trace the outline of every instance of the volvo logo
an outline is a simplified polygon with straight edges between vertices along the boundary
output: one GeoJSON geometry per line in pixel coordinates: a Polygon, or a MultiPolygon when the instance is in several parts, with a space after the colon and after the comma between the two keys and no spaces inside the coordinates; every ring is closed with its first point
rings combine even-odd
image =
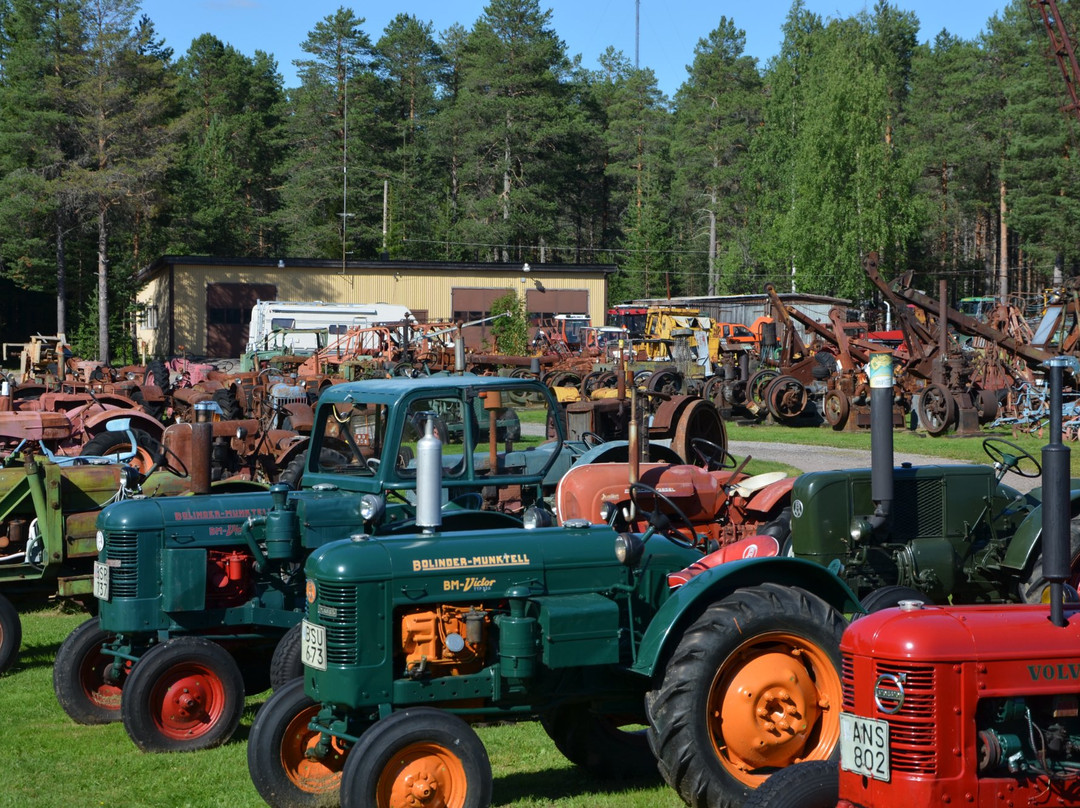
{"type": "Polygon", "coordinates": [[[905,698],[904,685],[906,681],[906,673],[897,674],[887,673],[878,676],[874,685],[874,698],[877,708],[882,712],[888,714],[896,714],[902,709],[905,698]]]}

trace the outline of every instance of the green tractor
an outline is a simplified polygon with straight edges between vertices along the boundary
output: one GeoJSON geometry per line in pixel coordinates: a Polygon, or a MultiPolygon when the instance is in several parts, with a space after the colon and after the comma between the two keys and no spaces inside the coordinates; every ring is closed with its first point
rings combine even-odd
{"type": "MultiPolygon", "coordinates": [[[[300,650],[304,676],[282,685],[258,713],[249,737],[248,765],[258,793],[274,808],[340,803],[344,806],[437,805],[484,806],[492,799],[493,777],[485,750],[470,725],[479,721],[538,719],[565,757],[600,777],[623,777],[657,771],[694,808],[738,806],[770,773],[795,761],[833,759],[837,753],[842,689],[837,645],[848,614],[859,607],[852,591],[822,566],[790,558],[743,557],[723,564],[726,548],[716,549],[666,493],[639,482],[626,482],[635,509],[649,512],[647,529],[637,534],[580,518],[553,524],[539,513],[539,496],[520,525],[481,523],[468,513],[446,512],[442,504],[448,484],[519,465],[513,453],[459,452],[439,439],[439,411],[424,401],[423,437],[383,447],[380,469],[391,463],[411,483],[415,508],[396,530],[356,529],[351,536],[315,548],[307,560],[300,650]]],[[[308,462],[325,511],[351,498],[340,475],[308,462]]],[[[292,544],[307,543],[312,510],[302,494],[287,506],[292,544]]],[[[322,406],[316,418],[316,434],[353,413],[322,406]]],[[[338,387],[338,398],[369,399],[362,385],[338,387]]],[[[390,435],[400,431],[405,417],[392,415],[390,435]]],[[[380,513],[384,500],[373,496],[367,512],[380,513]]]]}
{"type": "MultiPolygon", "coordinates": [[[[537,402],[540,431],[557,405],[549,389],[536,380],[465,376],[367,381],[330,387],[322,394],[299,491],[280,484],[267,491],[129,500],[107,507],[98,520],[94,589],[100,612],[75,630],[60,648],[54,669],[54,687],[60,705],[76,723],[93,724],[122,720],[135,745],[146,751],[195,750],[225,742],[237,728],[245,694],[276,687],[301,673],[299,628],[304,602],[303,564],[310,552],[326,543],[357,534],[386,535],[414,533],[418,482],[413,452],[426,422],[446,441],[445,474],[437,496],[445,530],[468,532],[496,529],[517,534],[529,520],[550,523],[554,517],[542,498],[577,460],[627,458],[627,443],[545,442],[535,447],[523,444],[517,412],[503,404],[512,400],[537,402]]],[[[655,446],[657,456],[673,456],[669,448],[655,446]]]]}
{"type": "MultiPolygon", "coordinates": [[[[1048,592],[1042,557],[1043,517],[1041,487],[1025,494],[1002,482],[1007,472],[1034,479],[1042,474],[1039,462],[1030,454],[1006,439],[987,437],[982,444],[993,465],[902,465],[894,468],[891,423],[873,411],[879,399],[872,401],[872,468],[808,473],[796,479],[792,492],[791,536],[785,554],[824,565],[838,574],[860,595],[867,612],[892,606],[909,599],[935,603],[1043,602],[1048,592]]],[[[1074,480],[1070,497],[1072,518],[1070,559],[1080,559],[1080,488],[1074,480]]]]}

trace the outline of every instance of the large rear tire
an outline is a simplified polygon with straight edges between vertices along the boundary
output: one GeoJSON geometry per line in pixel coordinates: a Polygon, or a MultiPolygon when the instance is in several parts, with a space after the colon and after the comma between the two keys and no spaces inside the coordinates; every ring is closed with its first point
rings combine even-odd
{"type": "Polygon", "coordinates": [[[487,808],[491,802],[493,779],[489,760],[485,748],[472,728],[459,717],[430,707],[404,709],[378,721],[365,732],[346,759],[341,782],[341,808],[381,808],[409,804],[404,798],[420,789],[418,804],[445,805],[457,808],[487,808]]]}
{"type": "Polygon", "coordinates": [[[157,359],[150,362],[147,366],[143,381],[143,385],[153,385],[159,388],[162,392],[167,395],[171,392],[172,386],[169,372],[163,360],[157,359]]]}
{"type": "MultiPolygon", "coordinates": [[[[129,452],[133,447],[126,432],[104,431],[94,436],[83,445],[80,451],[80,457],[115,457],[118,463],[120,456],[129,452]]],[[[160,442],[145,431],[138,429],[131,429],[135,442],[135,456],[123,462],[145,474],[162,460],[164,450],[160,442]]]]}
{"type": "Polygon", "coordinates": [[[800,760],[833,760],[839,753],[839,715],[842,703],[840,638],[847,622],[824,600],[800,588],[768,583],[741,589],[710,605],[684,632],[646,702],[650,722],[649,739],[663,777],[692,808],[737,808],[772,772],[800,760]]]}
{"type": "MultiPolygon", "coordinates": [[[[1043,531],[1029,567],[1027,576],[1019,585],[1019,597],[1023,603],[1050,603],[1050,583],[1045,576],[1042,547],[1042,542],[1045,538],[1045,531],[1043,531]]],[[[1074,589],[1080,588],[1080,516],[1076,516],[1071,519],[1069,529],[1069,542],[1070,576],[1065,582],[1074,589]]]]}
{"type": "Polygon", "coordinates": [[[21,621],[18,612],[8,599],[0,595],[0,674],[9,669],[17,659],[22,635],[21,621]]]}
{"type": "Polygon", "coordinates": [[[781,770],[769,778],[744,804],[744,808],[836,808],[839,798],[839,769],[836,761],[811,761],[794,764],[781,770]]]}
{"type": "Polygon", "coordinates": [[[121,695],[127,672],[126,668],[115,671],[116,658],[102,652],[102,647],[113,635],[101,629],[99,617],[94,617],[79,625],[61,644],[54,661],[53,674],[54,689],[58,702],[66,714],[78,724],[93,725],[112,723],[121,720],[121,695]]]}
{"type": "Polygon", "coordinates": [[[281,687],[263,706],[256,715],[249,737],[247,755],[250,775],[258,793],[273,808],[311,808],[337,805],[341,774],[348,750],[336,742],[332,744],[328,754],[320,757],[308,756],[308,751],[320,741],[320,734],[309,729],[308,725],[319,711],[320,705],[304,693],[304,680],[294,679],[281,687]]]}
{"type": "Polygon", "coordinates": [[[195,751],[218,746],[230,739],[239,724],[244,704],[245,689],[242,674],[232,656],[220,646],[204,638],[184,636],[175,638],[151,647],[135,665],[124,689],[124,697],[121,703],[121,716],[129,737],[143,752],[195,751]]]}
{"type": "Polygon", "coordinates": [[[618,717],[592,711],[588,704],[566,704],[541,716],[541,726],[564,756],[596,777],[604,779],[620,779],[637,778],[656,774],[656,760],[650,749],[645,730],[627,730],[622,728],[629,723],[639,724],[641,720],[628,717],[623,721],[618,717]]]}

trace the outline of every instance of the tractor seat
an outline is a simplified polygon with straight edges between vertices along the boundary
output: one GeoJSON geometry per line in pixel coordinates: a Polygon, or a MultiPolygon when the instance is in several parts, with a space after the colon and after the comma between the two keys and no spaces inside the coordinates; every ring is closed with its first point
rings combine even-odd
{"type": "Polygon", "coordinates": [[[727,562],[758,557],[773,557],[779,555],[779,544],[774,537],[767,535],[756,535],[747,537],[729,544],[705,556],[684,569],[668,574],[668,584],[670,589],[675,589],[684,584],[692,578],[707,570],[727,562]]]}
{"type": "Polygon", "coordinates": [[[731,488],[742,498],[747,498],[753,493],[786,478],[787,475],[781,471],[775,471],[756,475],[745,479],[731,488]]]}

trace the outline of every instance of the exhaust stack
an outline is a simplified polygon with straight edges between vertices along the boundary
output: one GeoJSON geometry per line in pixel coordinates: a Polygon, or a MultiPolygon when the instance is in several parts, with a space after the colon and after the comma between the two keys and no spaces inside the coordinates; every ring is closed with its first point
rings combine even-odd
{"type": "Polygon", "coordinates": [[[1050,413],[1049,440],[1042,450],[1043,481],[1043,517],[1042,550],[1044,562],[1044,574],[1050,583],[1051,623],[1061,628],[1066,625],[1063,606],[1065,581],[1070,577],[1070,448],[1062,443],[1062,386],[1063,368],[1069,366],[1075,375],[1080,364],[1075,357],[1058,356],[1047,360],[1043,365],[1049,368],[1050,394],[1050,413]]]}
{"type": "Polygon", "coordinates": [[[869,521],[875,535],[889,531],[892,521],[892,505],[894,498],[894,452],[892,422],[893,389],[894,383],[892,352],[873,352],[870,357],[868,368],[869,385],[871,389],[871,496],[876,509],[869,521]]]}

